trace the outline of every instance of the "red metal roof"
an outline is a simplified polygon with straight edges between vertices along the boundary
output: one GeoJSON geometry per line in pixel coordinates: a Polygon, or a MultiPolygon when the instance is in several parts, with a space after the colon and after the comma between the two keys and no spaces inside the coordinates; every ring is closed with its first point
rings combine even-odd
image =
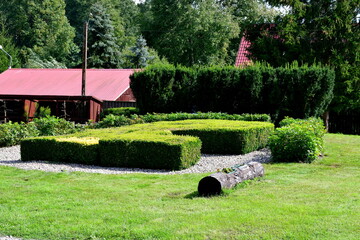
{"type": "Polygon", "coordinates": [[[250,47],[251,43],[243,36],[241,39],[241,40],[238,51],[237,56],[235,63],[235,66],[242,66],[251,64],[251,60],[247,57],[249,55],[249,51],[247,49],[250,47]]]}
{"type": "MultiPolygon", "coordinates": [[[[81,96],[82,74],[82,69],[11,69],[0,74],[0,95],[36,95],[59,96],[81,96]]],[[[88,69],[86,74],[87,78],[86,83],[86,96],[90,96],[103,101],[115,101],[130,88],[130,75],[135,71],[132,69],[88,69]]]]}

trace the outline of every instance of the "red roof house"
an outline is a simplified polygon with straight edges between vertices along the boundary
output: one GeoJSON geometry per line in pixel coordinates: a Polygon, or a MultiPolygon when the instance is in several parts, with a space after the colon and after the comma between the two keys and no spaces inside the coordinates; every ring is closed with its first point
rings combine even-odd
{"type": "Polygon", "coordinates": [[[103,104],[107,102],[135,102],[135,98],[130,88],[130,75],[135,71],[131,69],[88,69],[86,72],[85,96],[82,96],[82,69],[11,69],[0,74],[0,120],[7,120],[18,121],[24,116],[27,118],[33,118],[36,110],[39,106],[50,107],[53,115],[64,117],[71,120],[81,122],[89,120],[97,121],[103,104]]]}
{"type": "Polygon", "coordinates": [[[248,58],[249,54],[248,48],[250,47],[251,43],[243,36],[241,39],[237,55],[235,62],[235,66],[239,67],[242,66],[247,66],[251,64],[253,62],[248,58]]]}

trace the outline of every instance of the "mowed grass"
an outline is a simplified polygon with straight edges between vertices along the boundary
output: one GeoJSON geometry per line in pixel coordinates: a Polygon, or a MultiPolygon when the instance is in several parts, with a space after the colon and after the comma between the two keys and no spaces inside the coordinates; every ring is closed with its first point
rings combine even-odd
{"type": "Polygon", "coordinates": [[[240,184],[236,189],[226,191],[222,196],[208,198],[198,197],[196,191],[199,180],[208,174],[162,175],[131,174],[121,175],[110,175],[79,173],[49,173],[37,171],[26,171],[8,167],[0,167],[0,235],[10,235],[27,239],[359,239],[360,231],[360,136],[328,134],[325,137],[325,157],[311,164],[265,164],[266,174],[264,178],[240,184]]]}

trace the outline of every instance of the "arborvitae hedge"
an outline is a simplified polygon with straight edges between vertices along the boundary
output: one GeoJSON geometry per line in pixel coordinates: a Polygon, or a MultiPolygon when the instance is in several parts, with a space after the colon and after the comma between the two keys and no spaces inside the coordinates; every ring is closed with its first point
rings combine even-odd
{"type": "Polygon", "coordinates": [[[137,103],[142,113],[151,112],[191,112],[198,111],[209,112],[207,111],[234,113],[268,113],[275,121],[287,116],[299,118],[305,118],[313,116],[317,117],[324,113],[332,99],[335,75],[333,70],[320,66],[300,67],[293,65],[288,67],[276,68],[260,65],[255,65],[242,69],[234,67],[207,67],[191,68],[177,67],[170,65],[161,65],[148,68],[141,72],[136,72],[131,78],[131,87],[137,99],[137,103]]]}

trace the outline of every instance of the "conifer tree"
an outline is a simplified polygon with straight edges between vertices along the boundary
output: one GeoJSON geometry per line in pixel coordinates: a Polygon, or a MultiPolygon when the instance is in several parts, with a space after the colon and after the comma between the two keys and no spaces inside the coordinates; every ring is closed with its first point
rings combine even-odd
{"type": "Polygon", "coordinates": [[[150,55],[146,42],[146,41],[141,35],[137,40],[135,46],[131,47],[130,50],[132,53],[132,54],[127,56],[132,64],[133,66],[133,68],[143,68],[147,66],[149,61],[153,60],[155,58],[154,57],[150,55]]]}
{"type": "Polygon", "coordinates": [[[120,68],[120,51],[119,47],[116,42],[116,39],[114,35],[114,28],[111,20],[106,8],[100,3],[94,3],[91,8],[91,18],[89,24],[89,52],[88,54],[89,58],[88,62],[88,66],[92,68],[120,68]]]}

